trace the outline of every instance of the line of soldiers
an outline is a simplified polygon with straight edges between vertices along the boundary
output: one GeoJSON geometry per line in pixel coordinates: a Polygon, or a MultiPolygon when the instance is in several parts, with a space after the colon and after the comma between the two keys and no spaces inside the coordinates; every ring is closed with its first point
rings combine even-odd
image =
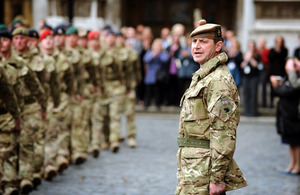
{"type": "Polygon", "coordinates": [[[141,81],[138,56],[131,47],[125,45],[125,37],[110,30],[103,36],[97,31],[87,31],[61,25],[53,29],[45,28],[39,33],[33,29],[28,29],[20,25],[9,32],[4,25],[0,25],[0,83],[0,179],[1,185],[0,194],[28,194],[40,184],[43,178],[50,181],[55,177],[58,172],[63,172],[71,164],[81,164],[87,160],[87,152],[97,158],[101,149],[109,149],[115,153],[119,151],[121,136],[121,114],[125,113],[127,121],[127,128],[128,146],[136,148],[136,129],[134,116],[135,98],[135,88],[137,83],[141,81]]]}

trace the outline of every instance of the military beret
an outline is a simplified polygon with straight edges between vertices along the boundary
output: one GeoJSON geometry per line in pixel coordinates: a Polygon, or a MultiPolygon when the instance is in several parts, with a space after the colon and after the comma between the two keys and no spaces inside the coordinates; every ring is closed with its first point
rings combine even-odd
{"type": "Polygon", "coordinates": [[[20,19],[14,19],[11,23],[12,28],[15,24],[19,23],[22,24],[24,24],[22,20],[20,19]]]}
{"type": "Polygon", "coordinates": [[[4,24],[0,24],[0,37],[5,37],[11,39],[12,38],[11,34],[8,30],[4,24]]]}
{"type": "Polygon", "coordinates": [[[41,28],[41,30],[47,29],[52,30],[52,27],[50,25],[46,24],[44,24],[41,28]]]}
{"type": "Polygon", "coordinates": [[[88,40],[95,39],[99,39],[100,37],[100,33],[98,31],[94,30],[93,30],[89,32],[88,36],[88,40]]]}
{"type": "Polygon", "coordinates": [[[101,29],[104,30],[110,30],[111,28],[111,26],[110,25],[106,25],[101,29]]]}
{"type": "Polygon", "coordinates": [[[107,32],[107,35],[112,35],[110,34],[115,35],[117,34],[113,31],[113,30],[109,29],[107,32]]]}
{"type": "Polygon", "coordinates": [[[56,27],[53,29],[54,36],[55,35],[61,35],[65,34],[66,30],[65,32],[65,26],[64,25],[60,25],[56,27]]]}
{"type": "Polygon", "coordinates": [[[123,33],[119,31],[119,32],[116,33],[116,36],[123,36],[123,33]]]}
{"type": "Polygon", "coordinates": [[[41,31],[39,40],[42,41],[43,39],[49,35],[53,35],[53,34],[52,30],[49,29],[45,29],[41,31]]]}
{"type": "Polygon", "coordinates": [[[87,30],[81,29],[79,29],[78,32],[78,36],[83,38],[87,38],[88,33],[87,30]]]}
{"type": "Polygon", "coordinates": [[[15,28],[12,32],[12,36],[19,35],[24,35],[28,36],[28,32],[27,28],[23,27],[19,27],[15,28]]]}
{"type": "Polygon", "coordinates": [[[194,29],[190,35],[190,37],[206,38],[213,39],[218,38],[222,38],[221,26],[217,24],[207,23],[206,24],[206,20],[203,19],[199,21],[199,26],[195,29],[194,29]]]}
{"type": "Polygon", "coordinates": [[[73,27],[69,27],[66,32],[66,35],[76,34],[77,36],[78,32],[77,28],[73,27]]]}
{"type": "Polygon", "coordinates": [[[28,29],[28,36],[31,37],[39,39],[39,33],[34,29],[28,29]]]}

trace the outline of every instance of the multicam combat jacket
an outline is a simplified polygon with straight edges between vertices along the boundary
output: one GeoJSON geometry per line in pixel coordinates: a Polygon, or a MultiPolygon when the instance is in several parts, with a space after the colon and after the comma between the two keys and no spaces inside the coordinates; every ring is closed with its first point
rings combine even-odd
{"type": "Polygon", "coordinates": [[[180,116],[179,133],[179,138],[194,138],[203,140],[208,143],[208,147],[187,147],[183,146],[179,148],[177,155],[178,172],[177,173],[178,182],[176,194],[209,194],[209,181],[218,184],[224,182],[226,183],[226,191],[237,189],[246,186],[247,182],[233,158],[236,140],[236,130],[240,119],[239,105],[240,101],[238,91],[233,79],[225,63],[228,57],[225,53],[221,53],[201,66],[201,67],[193,76],[191,85],[182,98],[181,103],[182,108],[180,116]]]}

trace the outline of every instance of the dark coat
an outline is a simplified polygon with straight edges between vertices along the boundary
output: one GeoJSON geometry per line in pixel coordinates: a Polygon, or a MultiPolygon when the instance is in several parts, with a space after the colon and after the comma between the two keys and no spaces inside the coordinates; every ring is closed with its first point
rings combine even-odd
{"type": "Polygon", "coordinates": [[[299,107],[300,94],[300,90],[292,88],[288,80],[286,79],[285,78],[282,85],[275,88],[274,89],[275,94],[280,97],[280,101],[278,103],[276,116],[277,118],[276,122],[277,130],[278,133],[283,136],[296,136],[300,135],[300,120],[298,107],[299,107]]]}

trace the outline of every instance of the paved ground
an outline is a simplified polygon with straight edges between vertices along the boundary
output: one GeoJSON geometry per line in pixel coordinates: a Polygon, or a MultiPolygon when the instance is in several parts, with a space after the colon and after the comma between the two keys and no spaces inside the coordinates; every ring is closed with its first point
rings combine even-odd
{"type": "MultiPolygon", "coordinates": [[[[170,195],[174,193],[177,182],[176,177],[176,161],[178,122],[178,114],[138,113],[137,119],[138,135],[138,146],[135,150],[127,147],[126,142],[122,143],[119,154],[113,154],[108,151],[103,151],[98,159],[90,157],[85,164],[78,166],[73,165],[62,175],[58,176],[51,182],[44,181],[32,195],[112,195],[116,194],[121,195],[170,195]]],[[[282,175],[279,171],[285,168],[288,163],[288,146],[280,144],[280,137],[276,134],[274,126],[275,118],[271,117],[246,118],[242,117],[238,130],[238,134],[237,149],[235,155],[235,159],[241,168],[249,183],[248,187],[235,191],[226,193],[230,195],[298,195],[299,176],[282,175]]]]}

